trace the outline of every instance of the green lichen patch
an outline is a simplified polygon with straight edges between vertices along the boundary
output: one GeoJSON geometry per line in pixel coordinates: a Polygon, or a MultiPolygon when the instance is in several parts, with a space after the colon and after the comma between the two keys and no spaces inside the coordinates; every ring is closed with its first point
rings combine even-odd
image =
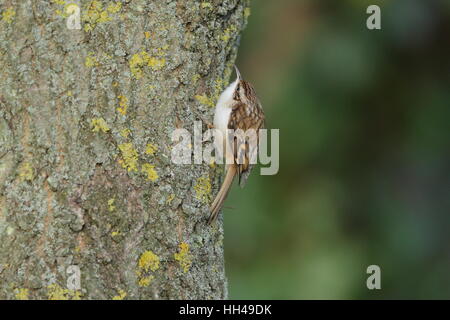
{"type": "Polygon", "coordinates": [[[198,74],[194,74],[191,79],[192,83],[194,84],[198,83],[197,82],[201,77],[201,75],[197,73],[198,74]]]}
{"type": "Polygon", "coordinates": [[[251,14],[251,9],[252,8],[248,7],[244,9],[244,16],[246,20],[251,14]]]}
{"type": "Polygon", "coordinates": [[[201,8],[204,9],[212,9],[213,6],[212,5],[210,2],[202,2],[201,4],[201,8]]]}

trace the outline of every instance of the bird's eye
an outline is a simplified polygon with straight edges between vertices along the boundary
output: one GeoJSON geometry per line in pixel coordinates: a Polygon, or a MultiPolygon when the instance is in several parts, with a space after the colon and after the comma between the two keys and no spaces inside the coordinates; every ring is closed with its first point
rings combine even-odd
{"type": "Polygon", "coordinates": [[[240,84],[238,84],[235,90],[234,95],[234,100],[239,100],[240,98],[239,92],[240,88],[240,84]]]}

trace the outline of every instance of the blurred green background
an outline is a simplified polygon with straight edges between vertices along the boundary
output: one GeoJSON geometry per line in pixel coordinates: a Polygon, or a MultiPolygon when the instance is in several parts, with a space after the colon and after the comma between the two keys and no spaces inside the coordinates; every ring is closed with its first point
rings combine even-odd
{"type": "Polygon", "coordinates": [[[257,168],[242,191],[235,185],[226,204],[236,209],[224,209],[226,264],[230,299],[313,299],[450,298],[450,41],[450,1],[414,0],[377,1],[345,0],[254,0],[247,30],[242,35],[237,64],[245,78],[254,84],[265,109],[268,128],[280,128],[280,172],[274,176],[260,176],[257,168]],[[371,31],[366,28],[366,7],[371,4],[380,5],[382,29],[371,31]],[[381,267],[381,290],[368,290],[366,286],[366,268],[373,263],[381,267]]]}

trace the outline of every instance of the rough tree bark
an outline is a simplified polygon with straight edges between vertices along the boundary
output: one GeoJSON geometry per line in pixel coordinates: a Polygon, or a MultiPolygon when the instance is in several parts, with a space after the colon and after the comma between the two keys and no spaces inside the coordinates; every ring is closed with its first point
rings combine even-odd
{"type": "Polygon", "coordinates": [[[192,299],[227,298],[223,251],[223,231],[220,223],[212,227],[205,225],[210,197],[217,189],[222,169],[207,165],[176,165],[171,162],[171,132],[180,126],[192,132],[193,124],[200,116],[211,119],[215,100],[229,80],[236,55],[239,36],[249,12],[247,0],[210,0],[206,2],[187,0],[159,0],[81,1],[81,30],[68,29],[67,18],[75,12],[70,0],[0,0],[0,299],[192,299]],[[77,267],[80,271],[81,288],[67,286],[77,267]]]}

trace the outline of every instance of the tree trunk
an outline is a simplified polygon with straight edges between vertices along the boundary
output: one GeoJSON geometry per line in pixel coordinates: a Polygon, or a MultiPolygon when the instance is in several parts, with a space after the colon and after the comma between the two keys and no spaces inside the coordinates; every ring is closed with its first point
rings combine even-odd
{"type": "Polygon", "coordinates": [[[206,224],[209,203],[218,186],[221,169],[206,164],[178,165],[171,163],[171,132],[180,127],[193,131],[193,123],[201,117],[211,119],[214,103],[231,75],[239,36],[249,12],[247,1],[232,0],[203,2],[189,0],[165,1],[160,0],[84,1],[79,4],[81,29],[72,29],[77,17],[76,8],[67,0],[36,1],[28,0],[0,0],[0,299],[221,299],[227,297],[223,252],[223,233],[221,222],[209,228],[206,224]]]}

